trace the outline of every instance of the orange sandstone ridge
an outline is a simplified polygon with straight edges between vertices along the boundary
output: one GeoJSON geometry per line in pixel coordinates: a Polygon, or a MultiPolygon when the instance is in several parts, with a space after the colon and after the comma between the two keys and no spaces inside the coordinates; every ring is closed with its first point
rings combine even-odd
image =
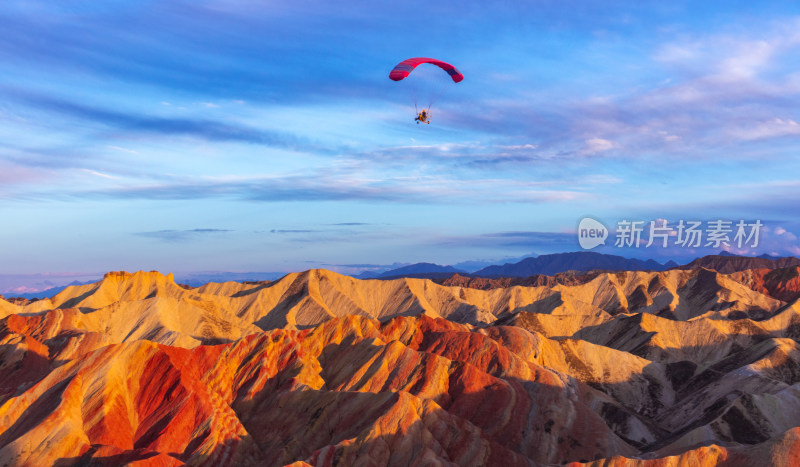
{"type": "Polygon", "coordinates": [[[271,283],[214,283],[190,290],[157,272],[109,273],[99,283],[70,287],[52,298],[24,304],[0,302],[0,465],[475,465],[603,465],[626,466],[697,465],[800,465],[800,302],[786,294],[796,276],[756,270],[726,275],[701,269],[654,272],[601,273],[584,281],[560,281],[482,289],[438,284],[426,279],[360,280],[319,269],[291,275],[271,283]]]}

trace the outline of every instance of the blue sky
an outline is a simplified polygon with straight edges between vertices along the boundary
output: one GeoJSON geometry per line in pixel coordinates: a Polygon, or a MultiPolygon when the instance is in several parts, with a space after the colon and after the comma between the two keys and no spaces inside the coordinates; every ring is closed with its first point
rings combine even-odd
{"type": "MultiPolygon", "coordinates": [[[[591,216],[612,227],[621,220],[760,220],[765,224],[758,248],[731,249],[747,254],[800,255],[800,156],[800,9],[796,2],[616,2],[610,1],[434,2],[195,0],[56,2],[6,0],[0,4],[0,166],[0,275],[92,274],[110,270],[210,271],[290,271],[321,267],[354,274],[365,266],[424,261],[444,264],[578,250],[576,230],[580,218],[591,216]],[[466,78],[456,85],[432,66],[422,67],[403,83],[387,79],[395,63],[413,56],[431,56],[455,64],[466,78]],[[423,107],[434,96],[431,125],[414,125],[414,95],[423,107]]],[[[688,259],[714,249],[606,247],[595,250],[630,257],[688,259]]]]}

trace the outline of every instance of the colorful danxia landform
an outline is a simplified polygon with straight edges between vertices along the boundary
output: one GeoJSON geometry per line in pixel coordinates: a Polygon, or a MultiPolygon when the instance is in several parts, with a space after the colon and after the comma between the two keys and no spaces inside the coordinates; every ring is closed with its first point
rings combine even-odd
{"type": "Polygon", "coordinates": [[[157,272],[110,272],[98,283],[70,287],[48,300],[0,302],[0,463],[6,465],[353,465],[604,465],[627,466],[694,465],[798,465],[800,459],[800,292],[797,267],[723,274],[704,268],[653,272],[594,273],[570,278],[538,279],[529,284],[508,284],[509,279],[469,279],[456,276],[439,284],[427,279],[360,280],[321,269],[291,274],[273,283],[210,283],[193,289],[157,272]]]}

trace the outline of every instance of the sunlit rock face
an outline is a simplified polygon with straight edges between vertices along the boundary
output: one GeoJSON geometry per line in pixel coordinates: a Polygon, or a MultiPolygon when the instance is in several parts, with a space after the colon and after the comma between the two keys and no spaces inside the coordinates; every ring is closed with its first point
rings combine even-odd
{"type": "Polygon", "coordinates": [[[70,287],[49,300],[0,302],[0,465],[477,465],[800,465],[800,303],[794,295],[798,276],[789,268],[721,274],[707,269],[592,274],[574,278],[537,278],[526,284],[457,279],[439,284],[426,279],[359,280],[320,269],[293,274],[271,283],[213,283],[194,289],[177,285],[171,276],[153,272],[109,273],[99,283],[70,287]]]}

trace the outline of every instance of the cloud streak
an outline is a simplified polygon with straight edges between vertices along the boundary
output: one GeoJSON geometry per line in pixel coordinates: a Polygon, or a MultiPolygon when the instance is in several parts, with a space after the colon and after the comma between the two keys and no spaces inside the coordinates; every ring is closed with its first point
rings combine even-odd
{"type": "Polygon", "coordinates": [[[142,232],[133,233],[137,236],[155,239],[167,242],[181,242],[195,239],[211,235],[233,232],[232,230],[207,228],[195,228],[197,229],[181,230],[165,230],[142,232]]]}
{"type": "Polygon", "coordinates": [[[533,231],[508,231],[506,232],[493,232],[474,235],[441,237],[433,240],[434,244],[443,246],[477,248],[484,249],[489,248],[501,250],[505,249],[516,251],[523,249],[540,253],[548,253],[556,251],[571,251],[578,248],[576,233],[533,231]]]}
{"type": "Polygon", "coordinates": [[[328,151],[325,148],[313,145],[305,139],[286,133],[255,128],[213,120],[157,117],[108,109],[79,103],[64,99],[18,90],[12,90],[5,88],[4,94],[19,101],[37,108],[102,125],[137,133],[171,136],[187,136],[215,142],[239,142],[290,149],[307,149],[317,151],[328,151]]]}
{"type": "MultiPolygon", "coordinates": [[[[589,195],[584,191],[568,189],[552,189],[548,187],[549,183],[526,182],[498,179],[481,180],[435,177],[409,177],[385,179],[353,176],[350,172],[338,173],[334,170],[321,170],[316,172],[299,175],[294,174],[268,177],[237,177],[226,180],[206,177],[184,177],[173,179],[169,183],[116,185],[100,189],[41,192],[28,194],[29,198],[42,200],[55,199],[63,201],[100,200],[178,200],[229,199],[256,202],[309,202],[332,201],[359,201],[419,204],[464,203],[490,203],[498,201],[529,203],[552,202],[564,202],[585,198],[589,195]]],[[[342,223],[341,225],[367,225],[342,223]]]]}

